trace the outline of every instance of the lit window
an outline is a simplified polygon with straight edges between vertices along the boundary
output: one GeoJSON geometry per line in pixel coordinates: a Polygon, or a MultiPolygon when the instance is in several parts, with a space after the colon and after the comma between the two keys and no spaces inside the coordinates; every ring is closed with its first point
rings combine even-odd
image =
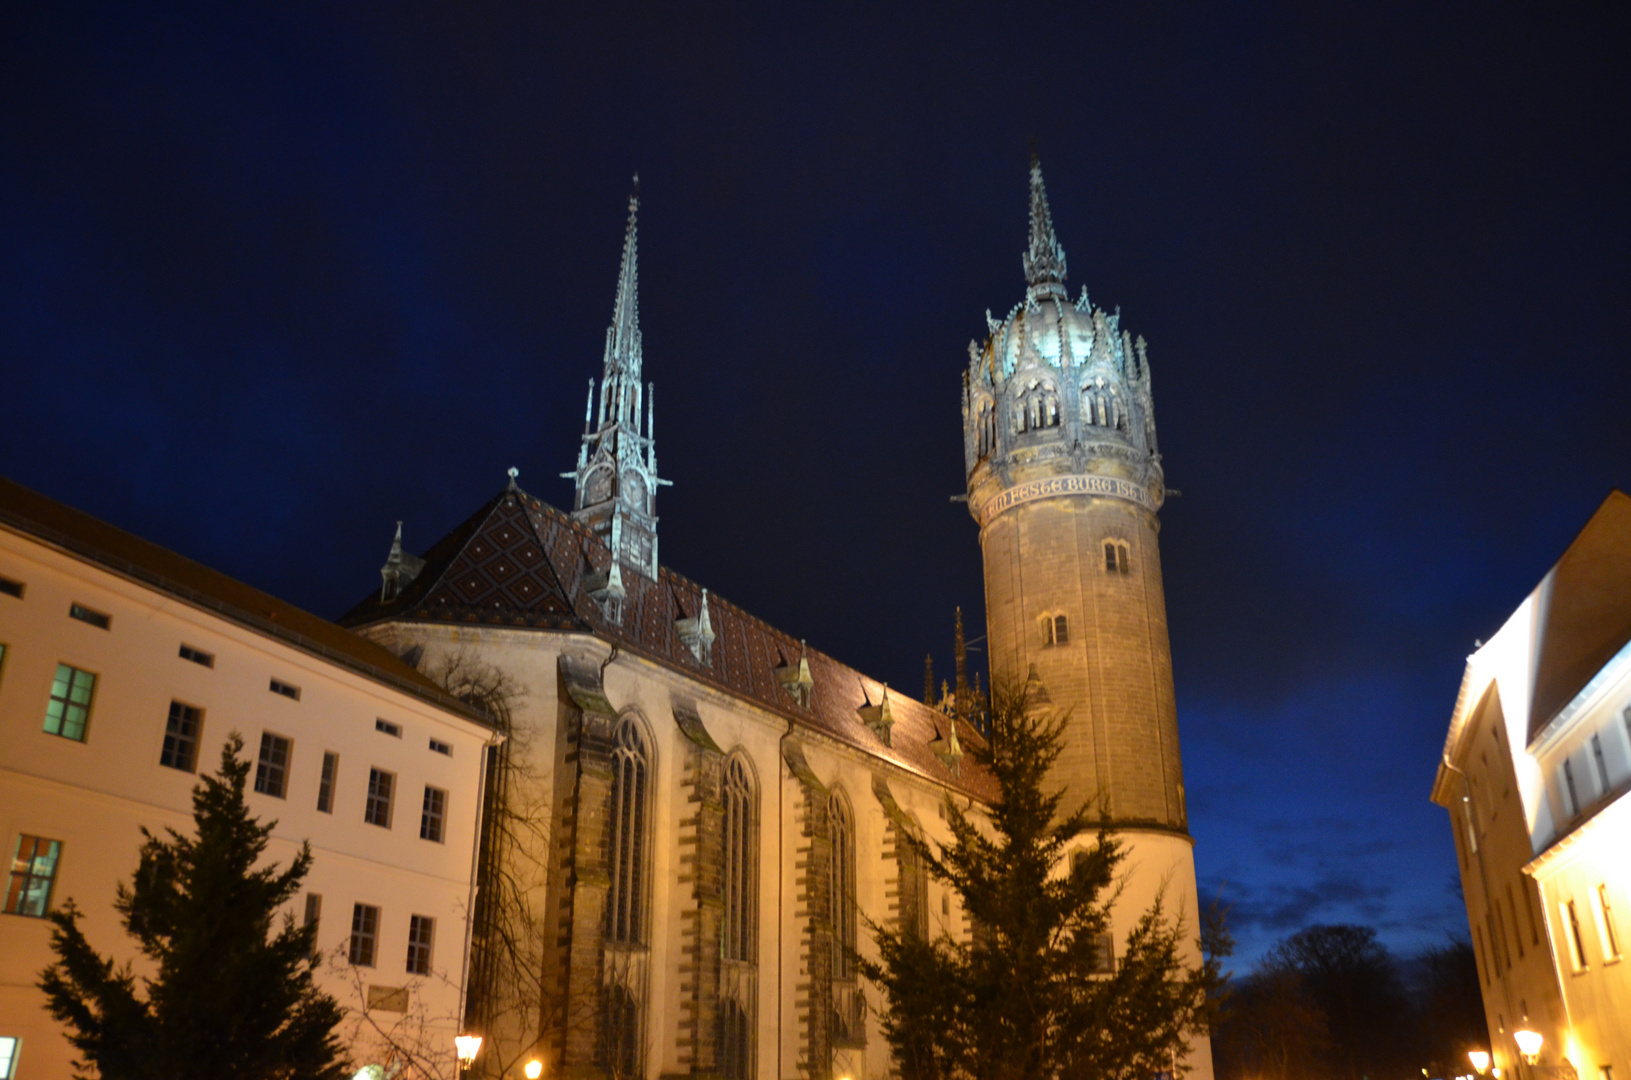
{"type": "Polygon", "coordinates": [[[172,700],[167,720],[165,736],[161,753],[161,765],[191,773],[196,767],[197,752],[201,735],[202,709],[172,700]]]}
{"type": "Polygon", "coordinates": [[[78,741],[83,741],[96,680],[96,675],[59,662],[54,679],[43,728],[45,732],[78,741]]]}
{"type": "Polygon", "coordinates": [[[291,740],[269,732],[263,732],[260,745],[254,787],[256,792],[279,798],[285,798],[291,753],[291,740]]]}
{"type": "Polygon", "coordinates": [[[15,1037],[0,1036],[0,1080],[11,1080],[15,1075],[15,1067],[20,1048],[20,1040],[15,1037]]]}
{"type": "Polygon", "coordinates": [[[19,835],[14,852],[4,909],[5,913],[34,917],[44,917],[47,911],[51,890],[60,856],[61,842],[23,834],[19,835]]]}
{"type": "Polygon", "coordinates": [[[277,679],[270,679],[270,692],[298,701],[301,694],[300,688],[277,679]]]}
{"type": "Polygon", "coordinates": [[[610,939],[615,942],[637,944],[644,940],[647,842],[647,787],[650,765],[649,753],[639,724],[631,718],[625,718],[616,731],[611,792],[611,881],[608,897],[608,927],[610,939]]]}
{"type": "Polygon", "coordinates": [[[409,936],[406,968],[409,973],[423,975],[430,974],[435,919],[426,916],[412,915],[410,921],[409,936]]]}
{"type": "Polygon", "coordinates": [[[354,905],[351,935],[348,947],[348,961],[354,965],[374,967],[380,915],[379,907],[358,903],[354,905]]]}
{"type": "Polygon", "coordinates": [[[724,898],[722,955],[727,960],[752,962],[755,958],[754,924],[756,915],[756,886],[753,861],[756,844],[755,796],[752,776],[744,760],[733,754],[726,766],[724,781],[724,898]]]}
{"type": "Polygon", "coordinates": [[[451,757],[453,752],[451,744],[433,738],[429,740],[429,749],[433,752],[451,757]]]}
{"type": "Polygon", "coordinates": [[[376,719],[376,731],[395,737],[401,738],[401,729],[400,725],[383,719],[376,719]]]}
{"type": "Polygon", "coordinates": [[[334,789],[337,777],[338,755],[333,752],[325,752],[320,777],[317,805],[318,812],[332,813],[334,789]]]}
{"type": "Polygon", "coordinates": [[[12,579],[0,576],[0,594],[2,594],[21,599],[24,594],[24,584],[12,579]]]}
{"type": "Polygon", "coordinates": [[[215,659],[214,654],[182,643],[178,652],[181,658],[208,668],[213,668],[215,659]]]}
{"type": "Polygon", "coordinates": [[[447,791],[427,785],[424,792],[420,833],[421,839],[442,843],[447,800],[447,791]]]}
{"type": "Polygon", "coordinates": [[[71,603],[69,617],[104,630],[109,630],[111,625],[111,617],[105,613],[91,609],[77,603],[71,603]]]}
{"type": "Polygon", "coordinates": [[[365,807],[365,822],[388,829],[391,823],[391,808],[394,783],[394,775],[381,769],[371,768],[365,807]]]}

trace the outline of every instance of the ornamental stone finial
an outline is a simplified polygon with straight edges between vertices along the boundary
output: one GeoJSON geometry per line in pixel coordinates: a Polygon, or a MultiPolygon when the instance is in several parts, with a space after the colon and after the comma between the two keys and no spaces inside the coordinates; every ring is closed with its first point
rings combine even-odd
{"type": "Polygon", "coordinates": [[[1029,243],[1022,261],[1028,284],[1033,295],[1057,293],[1065,296],[1062,284],[1066,277],[1066,255],[1055,234],[1039,161],[1033,153],[1031,160],[1030,180],[1029,243]]]}

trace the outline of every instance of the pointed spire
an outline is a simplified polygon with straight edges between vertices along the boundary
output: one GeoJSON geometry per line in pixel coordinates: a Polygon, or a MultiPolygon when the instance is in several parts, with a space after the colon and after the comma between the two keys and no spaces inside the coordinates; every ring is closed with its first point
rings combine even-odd
{"type": "Polygon", "coordinates": [[[402,544],[402,521],[397,521],[395,535],[386,562],[381,569],[382,580],[381,603],[395,599],[410,584],[414,581],[424,566],[423,560],[404,551],[402,544]]]}
{"type": "MultiPolygon", "coordinates": [[[[638,311],[637,224],[639,202],[639,179],[636,173],[633,183],[633,191],[629,199],[629,212],[618,282],[612,323],[608,330],[606,364],[608,379],[614,371],[625,373],[636,382],[640,379],[641,350],[638,311]]],[[[622,420],[621,411],[616,419],[622,420]]]]}
{"type": "Polygon", "coordinates": [[[1066,277],[1066,255],[1055,233],[1039,160],[1033,153],[1031,160],[1030,177],[1029,242],[1022,260],[1028,284],[1035,292],[1056,292],[1060,295],[1065,295],[1062,284],[1066,277]]]}

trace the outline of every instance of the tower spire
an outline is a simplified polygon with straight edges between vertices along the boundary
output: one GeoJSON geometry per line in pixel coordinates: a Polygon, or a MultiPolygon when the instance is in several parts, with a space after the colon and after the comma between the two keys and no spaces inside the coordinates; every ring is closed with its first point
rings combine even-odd
{"type": "Polygon", "coordinates": [[[1027,282],[1033,293],[1054,292],[1064,295],[1063,284],[1066,277],[1066,256],[1055,232],[1038,157],[1033,152],[1030,168],[1029,243],[1022,260],[1027,282]]]}
{"type": "Polygon", "coordinates": [[[628,202],[628,217],[616,294],[612,324],[609,328],[606,355],[606,379],[611,382],[615,368],[620,382],[626,380],[638,387],[641,377],[641,342],[638,312],[638,217],[640,184],[637,173],[633,179],[633,187],[628,202]]]}

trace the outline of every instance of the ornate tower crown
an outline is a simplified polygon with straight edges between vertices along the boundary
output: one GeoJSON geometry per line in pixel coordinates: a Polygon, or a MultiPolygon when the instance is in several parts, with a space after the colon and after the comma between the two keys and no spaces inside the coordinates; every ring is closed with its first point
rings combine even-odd
{"type": "Polygon", "coordinates": [[[1030,170],[1029,240],[1021,261],[1028,281],[1025,298],[1000,321],[987,312],[988,336],[983,343],[971,341],[964,390],[965,460],[972,512],[983,524],[1002,491],[1043,476],[1081,478],[1082,491],[1128,498],[1154,510],[1164,497],[1144,341],[1120,329],[1119,315],[1092,306],[1085,289],[1073,303],[1065,287],[1066,257],[1055,231],[1039,162],[1033,157],[1030,170]]]}
{"type": "Polygon", "coordinates": [[[658,477],[653,437],[654,397],[652,384],[641,385],[642,341],[638,315],[637,222],[640,178],[634,177],[612,322],[608,329],[597,404],[595,380],[590,378],[583,437],[575,470],[560,475],[575,480],[574,517],[586,522],[614,548],[615,561],[655,579],[658,563],[654,499],[656,488],[671,483],[658,477]]]}

